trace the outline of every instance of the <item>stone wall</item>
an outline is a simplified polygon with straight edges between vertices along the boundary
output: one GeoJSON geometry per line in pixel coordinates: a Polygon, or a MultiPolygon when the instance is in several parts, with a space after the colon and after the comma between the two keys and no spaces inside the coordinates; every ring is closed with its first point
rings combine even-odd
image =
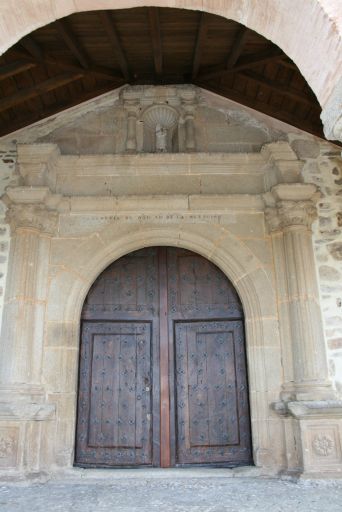
{"type": "Polygon", "coordinates": [[[337,392],[342,397],[342,162],[340,149],[323,142],[321,142],[314,147],[313,142],[296,139],[292,141],[292,146],[297,149],[298,156],[304,160],[303,175],[305,181],[317,184],[320,188],[322,196],[318,204],[319,217],[313,228],[313,234],[317,268],[319,277],[321,300],[327,345],[330,375],[334,380],[337,392]]]}

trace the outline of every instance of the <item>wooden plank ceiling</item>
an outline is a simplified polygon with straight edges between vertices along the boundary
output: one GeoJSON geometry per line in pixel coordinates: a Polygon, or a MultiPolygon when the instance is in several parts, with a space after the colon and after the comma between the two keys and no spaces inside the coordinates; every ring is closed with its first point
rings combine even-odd
{"type": "Polygon", "coordinates": [[[25,37],[3,55],[0,59],[0,135],[6,134],[127,83],[134,84],[153,84],[192,83],[314,134],[323,137],[322,125],[320,119],[320,105],[296,66],[278,47],[258,34],[233,21],[202,12],[165,8],[138,8],[112,11],[98,11],[74,14],[37,30],[25,37]]]}

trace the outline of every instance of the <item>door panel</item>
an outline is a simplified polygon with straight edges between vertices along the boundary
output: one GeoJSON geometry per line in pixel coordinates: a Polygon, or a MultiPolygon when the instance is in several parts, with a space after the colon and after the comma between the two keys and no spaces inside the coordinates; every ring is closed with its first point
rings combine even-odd
{"type": "Polygon", "coordinates": [[[119,465],[152,464],[152,449],[151,445],[152,429],[151,419],[152,415],[151,382],[151,324],[145,323],[84,322],[82,329],[82,344],[81,363],[82,371],[79,394],[77,462],[81,463],[119,465]]]}
{"type": "Polygon", "coordinates": [[[82,315],[76,455],[75,463],[84,466],[137,466],[144,465],[163,466],[193,464],[218,464],[231,465],[252,463],[242,304],[232,284],[216,266],[197,254],[179,248],[153,247],[133,252],[117,260],[100,275],[91,288],[84,304],[82,315]]]}
{"type": "Polygon", "coordinates": [[[209,322],[180,322],[175,324],[175,336],[176,352],[175,356],[177,427],[177,450],[176,459],[179,464],[198,463],[242,463],[250,461],[249,424],[247,386],[245,373],[240,366],[244,361],[243,325],[241,321],[213,321],[209,322]]]}

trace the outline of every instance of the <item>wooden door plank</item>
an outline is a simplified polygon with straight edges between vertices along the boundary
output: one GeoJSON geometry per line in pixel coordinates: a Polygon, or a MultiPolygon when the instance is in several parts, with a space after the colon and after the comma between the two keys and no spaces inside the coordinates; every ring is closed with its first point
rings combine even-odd
{"type": "Polygon", "coordinates": [[[167,255],[166,248],[159,248],[159,307],[160,345],[160,437],[161,459],[161,467],[168,468],[171,464],[170,439],[170,400],[169,377],[169,350],[168,327],[168,294],[167,271],[167,255]]]}

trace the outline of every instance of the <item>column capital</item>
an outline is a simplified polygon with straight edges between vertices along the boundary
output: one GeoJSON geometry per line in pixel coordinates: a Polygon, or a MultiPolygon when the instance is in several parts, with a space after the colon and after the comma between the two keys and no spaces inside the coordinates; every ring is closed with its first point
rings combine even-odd
{"type": "Polygon", "coordinates": [[[134,100],[126,100],[124,103],[124,107],[127,112],[128,116],[132,117],[132,116],[136,117],[138,115],[139,111],[139,105],[138,101],[134,100]]]}
{"type": "Polygon", "coordinates": [[[25,204],[11,204],[8,209],[6,215],[6,220],[10,225],[12,231],[14,232],[20,229],[33,229],[48,234],[52,235],[56,232],[58,221],[58,213],[52,210],[48,210],[44,204],[37,204],[31,205],[25,204]]]}
{"type": "Polygon", "coordinates": [[[265,218],[270,232],[279,231],[290,227],[301,226],[310,229],[313,222],[317,217],[316,203],[320,195],[317,187],[311,184],[294,183],[296,184],[280,184],[273,187],[270,192],[264,195],[265,209],[265,218]]]}

